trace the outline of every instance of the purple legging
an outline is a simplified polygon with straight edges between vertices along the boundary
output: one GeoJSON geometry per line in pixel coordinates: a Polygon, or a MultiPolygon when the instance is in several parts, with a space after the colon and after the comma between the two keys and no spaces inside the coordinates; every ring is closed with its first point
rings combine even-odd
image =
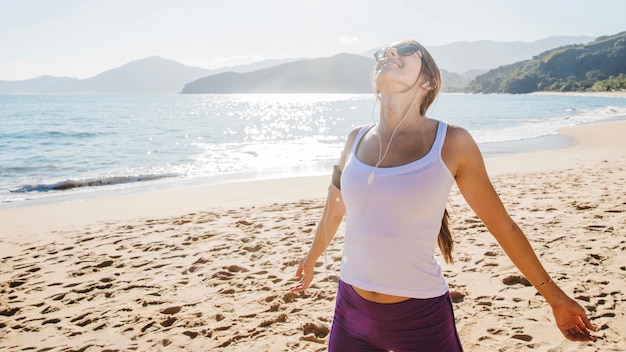
{"type": "Polygon", "coordinates": [[[434,352],[439,351],[452,352],[463,351],[455,325],[451,301],[449,291],[442,296],[428,299],[413,299],[393,304],[382,304],[369,301],[359,296],[350,285],[339,280],[339,285],[333,322],[329,338],[329,352],[375,351],[380,352],[390,350],[396,352],[423,351],[434,352]]]}

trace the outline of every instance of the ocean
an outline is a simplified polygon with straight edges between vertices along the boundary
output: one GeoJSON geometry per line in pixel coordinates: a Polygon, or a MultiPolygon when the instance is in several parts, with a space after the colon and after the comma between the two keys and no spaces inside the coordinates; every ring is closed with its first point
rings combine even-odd
{"type": "MultiPolygon", "coordinates": [[[[0,95],[0,209],[67,198],[96,197],[108,194],[200,184],[271,178],[329,174],[340,153],[346,134],[356,126],[376,122],[379,105],[372,95],[315,94],[173,95],[0,95]]],[[[557,147],[569,142],[555,136],[558,129],[575,125],[626,118],[626,97],[554,95],[487,95],[441,94],[427,116],[463,126],[471,132],[487,158],[531,149],[557,147]]]]}

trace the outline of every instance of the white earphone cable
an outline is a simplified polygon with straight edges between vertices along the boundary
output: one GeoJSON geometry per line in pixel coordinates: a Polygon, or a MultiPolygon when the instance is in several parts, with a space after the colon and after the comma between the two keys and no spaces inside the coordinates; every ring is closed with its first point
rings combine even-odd
{"type": "MultiPolygon", "coordinates": [[[[385,153],[382,153],[382,141],[380,135],[380,131],[377,131],[377,135],[379,142],[379,157],[368,179],[368,187],[366,188],[366,192],[364,204],[358,217],[357,218],[357,222],[362,216],[369,197],[369,187],[374,180],[375,172],[387,155],[396,132],[408,116],[410,112],[413,108],[417,100],[417,94],[406,111],[401,120],[395,128],[385,149],[385,153]]],[[[324,267],[327,280],[331,281],[328,272],[329,268],[328,257],[328,247],[329,245],[327,227],[327,220],[330,209],[330,194],[328,195],[325,202],[325,211],[323,219],[323,227],[325,239],[324,255],[324,267]]],[[[330,268],[334,276],[338,278],[340,277],[334,269],[330,268]]],[[[344,243],[348,241],[349,235],[346,231],[344,238],[344,243]]]]}

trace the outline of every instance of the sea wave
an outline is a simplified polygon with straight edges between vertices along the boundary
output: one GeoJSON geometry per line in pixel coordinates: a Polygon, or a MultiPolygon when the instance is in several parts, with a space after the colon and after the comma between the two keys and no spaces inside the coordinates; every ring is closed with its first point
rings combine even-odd
{"type": "Polygon", "coordinates": [[[179,175],[173,174],[160,174],[158,175],[119,176],[105,177],[101,178],[80,180],[67,180],[50,184],[43,184],[25,185],[19,188],[10,191],[10,193],[48,192],[51,191],[62,191],[84,187],[92,187],[112,185],[150,181],[166,178],[176,177],[179,175]]]}
{"type": "Polygon", "coordinates": [[[493,119],[498,122],[487,126],[471,129],[470,131],[478,143],[509,142],[514,142],[533,139],[557,134],[560,129],[574,126],[597,122],[622,119],[626,118],[626,107],[606,106],[590,109],[569,109],[567,114],[561,115],[541,117],[508,117],[493,119]]]}

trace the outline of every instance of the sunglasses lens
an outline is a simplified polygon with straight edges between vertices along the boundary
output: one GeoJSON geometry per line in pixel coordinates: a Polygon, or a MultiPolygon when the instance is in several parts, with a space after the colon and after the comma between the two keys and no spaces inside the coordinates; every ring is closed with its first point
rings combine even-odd
{"type": "Polygon", "coordinates": [[[419,47],[415,45],[411,44],[406,44],[408,45],[404,45],[397,47],[397,51],[399,56],[407,56],[411,55],[415,53],[419,50],[419,47]]]}
{"type": "Polygon", "coordinates": [[[382,48],[380,49],[374,53],[374,56],[377,61],[380,60],[384,59],[386,52],[386,48],[382,48]]]}
{"type": "MultiPolygon", "coordinates": [[[[392,47],[396,49],[398,56],[408,56],[413,54],[420,50],[419,46],[412,44],[406,44],[400,46],[392,47]]],[[[387,47],[383,47],[374,53],[374,56],[377,61],[383,60],[387,56],[387,51],[392,48],[387,47]]]]}

